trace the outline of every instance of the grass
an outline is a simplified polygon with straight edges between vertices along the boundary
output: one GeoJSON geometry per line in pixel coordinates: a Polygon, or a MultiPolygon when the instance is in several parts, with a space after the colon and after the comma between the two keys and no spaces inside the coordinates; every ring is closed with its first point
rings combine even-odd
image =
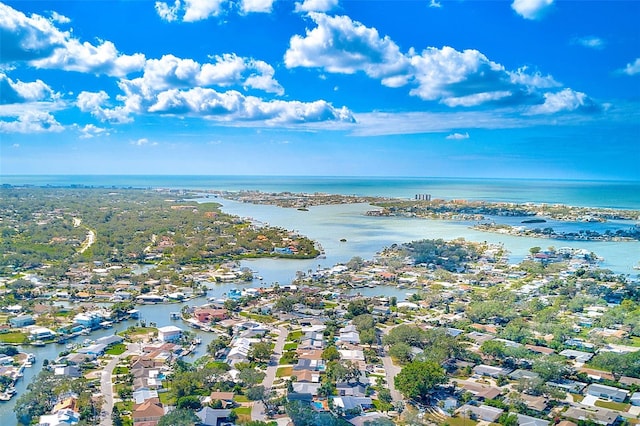
{"type": "Polygon", "coordinates": [[[472,426],[478,424],[478,422],[468,418],[456,417],[451,418],[447,419],[446,424],[450,425],[451,426],[472,426]]]}
{"type": "Polygon", "coordinates": [[[630,408],[630,404],[621,403],[612,401],[608,401],[596,400],[595,405],[599,407],[625,412],[630,408]]]}
{"type": "Polygon", "coordinates": [[[234,410],[238,416],[238,422],[240,423],[247,422],[251,420],[251,407],[246,407],[242,406],[244,407],[239,407],[234,409],[234,410]]]}
{"type": "Polygon", "coordinates": [[[28,341],[28,338],[26,334],[21,332],[8,332],[10,333],[6,333],[0,334],[0,342],[14,344],[24,343],[28,341]]]}
{"type": "Polygon", "coordinates": [[[114,345],[106,350],[105,353],[109,355],[113,355],[116,356],[121,354],[125,352],[126,350],[126,345],[122,343],[121,343],[114,345]]]}
{"type": "Polygon", "coordinates": [[[584,395],[574,394],[572,394],[573,401],[576,402],[580,403],[584,399],[584,395]]]}
{"type": "Polygon", "coordinates": [[[120,412],[127,411],[132,411],[133,407],[133,401],[119,401],[121,402],[117,402],[115,405],[119,410],[120,412]]]}
{"type": "Polygon", "coordinates": [[[293,331],[290,333],[288,335],[287,341],[289,341],[293,342],[298,340],[303,336],[303,332],[300,330],[295,330],[297,331],[293,331]]]}
{"type": "Polygon", "coordinates": [[[293,367],[279,367],[276,371],[276,377],[284,377],[291,376],[293,372],[293,367]]]}
{"type": "Polygon", "coordinates": [[[249,399],[244,395],[234,395],[234,396],[233,400],[239,403],[245,402],[249,402],[249,399]]]}
{"type": "Polygon", "coordinates": [[[130,372],[129,368],[127,367],[120,366],[116,366],[113,371],[114,376],[115,375],[126,374],[130,372]]]}
{"type": "Polygon", "coordinates": [[[298,345],[297,343],[293,342],[289,343],[286,343],[284,346],[283,350],[286,351],[293,350],[297,349],[298,345]]]}
{"type": "Polygon", "coordinates": [[[256,314],[243,311],[238,314],[241,316],[252,319],[259,322],[266,323],[271,323],[277,320],[271,316],[267,315],[256,314]]]}
{"type": "Polygon", "coordinates": [[[160,402],[164,405],[175,405],[176,402],[175,399],[170,392],[162,392],[164,393],[159,393],[158,395],[160,402]]]}

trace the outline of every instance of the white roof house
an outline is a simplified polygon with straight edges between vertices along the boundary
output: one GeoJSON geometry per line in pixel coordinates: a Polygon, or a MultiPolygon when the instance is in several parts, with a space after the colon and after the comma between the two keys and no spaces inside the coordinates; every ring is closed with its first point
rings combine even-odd
{"type": "Polygon", "coordinates": [[[183,330],[178,327],[169,325],[171,326],[166,326],[158,328],[158,338],[160,341],[167,342],[178,340],[181,336],[183,330]]]}

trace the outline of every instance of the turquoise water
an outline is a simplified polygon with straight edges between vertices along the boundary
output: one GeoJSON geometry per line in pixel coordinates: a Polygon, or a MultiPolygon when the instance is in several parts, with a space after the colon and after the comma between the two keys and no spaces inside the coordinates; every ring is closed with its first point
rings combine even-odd
{"type": "Polygon", "coordinates": [[[640,181],[600,181],[501,179],[436,178],[324,177],[280,176],[183,176],[101,175],[10,175],[0,177],[0,184],[20,185],[55,186],[81,185],[106,187],[167,188],[235,190],[259,190],[269,192],[286,191],[312,193],[316,192],[348,195],[383,196],[402,198],[413,198],[417,194],[431,194],[434,198],[547,203],[556,203],[580,206],[605,207],[625,209],[640,209],[640,181]]]}

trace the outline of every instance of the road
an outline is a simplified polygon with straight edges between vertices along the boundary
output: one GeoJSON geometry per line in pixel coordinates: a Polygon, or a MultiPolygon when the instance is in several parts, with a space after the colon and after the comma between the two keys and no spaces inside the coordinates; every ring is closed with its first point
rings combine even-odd
{"type": "MultiPolygon", "coordinates": [[[[278,327],[280,333],[276,342],[273,353],[266,371],[266,375],[262,383],[266,391],[269,391],[273,385],[276,376],[276,372],[278,368],[280,359],[282,355],[285,343],[287,339],[289,331],[283,325],[278,327]]],[[[264,404],[260,401],[255,401],[252,406],[251,419],[254,420],[265,421],[267,420],[264,412],[265,408],[264,404]]]]}
{"type": "MultiPolygon", "coordinates": [[[[382,360],[386,376],[387,385],[390,391],[393,402],[402,402],[403,398],[400,392],[395,389],[395,385],[394,380],[395,376],[401,371],[401,367],[394,365],[392,360],[388,353],[388,347],[386,346],[382,347],[382,336],[378,332],[378,342],[381,348],[383,347],[384,353],[382,360]]],[[[387,334],[393,327],[387,327],[382,330],[382,334],[387,334]]]]}
{"type": "Polygon", "coordinates": [[[123,353],[113,358],[107,365],[102,372],[101,385],[101,392],[103,396],[103,400],[102,413],[100,422],[100,426],[112,426],[112,418],[111,416],[114,403],[112,377],[113,371],[122,358],[124,358],[140,351],[140,345],[135,343],[131,343],[127,345],[127,350],[123,353]]]}

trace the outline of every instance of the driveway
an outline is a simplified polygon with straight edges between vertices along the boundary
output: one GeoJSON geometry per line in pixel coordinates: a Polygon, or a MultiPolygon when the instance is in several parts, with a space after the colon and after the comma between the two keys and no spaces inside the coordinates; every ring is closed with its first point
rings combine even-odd
{"type": "MultiPolygon", "coordinates": [[[[266,375],[262,383],[266,391],[269,391],[273,385],[276,376],[276,372],[278,368],[280,359],[282,355],[285,343],[287,339],[289,331],[283,325],[278,327],[280,333],[277,340],[266,371],[266,375]]],[[[265,407],[262,401],[255,401],[252,406],[251,419],[253,420],[266,421],[265,411],[265,407]]]]}
{"type": "Polygon", "coordinates": [[[112,426],[112,413],[114,402],[112,378],[113,370],[123,357],[124,358],[130,355],[136,353],[140,350],[140,344],[131,343],[127,345],[126,351],[110,360],[109,362],[102,372],[101,385],[101,392],[104,398],[102,409],[102,413],[100,422],[100,426],[112,426]]]}

